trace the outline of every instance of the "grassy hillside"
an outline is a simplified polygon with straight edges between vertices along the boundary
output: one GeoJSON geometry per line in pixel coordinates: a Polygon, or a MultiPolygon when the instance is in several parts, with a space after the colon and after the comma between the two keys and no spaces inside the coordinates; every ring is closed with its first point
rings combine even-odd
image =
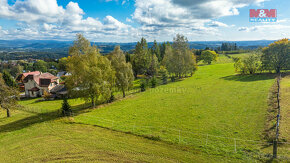
{"type": "Polygon", "coordinates": [[[220,162],[228,161],[232,162],[247,161],[252,162],[258,154],[262,153],[261,149],[264,144],[263,135],[267,111],[267,101],[269,90],[274,82],[274,77],[270,75],[249,75],[243,76],[235,75],[233,64],[221,61],[217,63],[227,63],[207,66],[201,66],[194,76],[179,82],[172,83],[148,90],[145,92],[131,95],[126,98],[110,104],[103,105],[95,109],[87,109],[88,105],[81,100],[68,100],[73,107],[74,117],[68,119],[59,117],[59,110],[62,101],[40,101],[36,99],[21,101],[22,109],[12,112],[12,118],[5,118],[5,112],[0,110],[0,162],[31,161],[86,161],[95,160],[104,162],[108,161],[137,162],[220,162]]]}
{"type": "Polygon", "coordinates": [[[281,114],[280,133],[280,138],[286,142],[282,144],[280,144],[280,148],[279,152],[283,154],[284,155],[290,156],[290,118],[289,120],[290,114],[290,74],[288,73],[289,74],[282,78],[281,83],[281,114]]]}
{"type": "MultiPolygon", "coordinates": [[[[132,135],[109,130],[102,128],[92,126],[76,124],[72,124],[73,118],[59,118],[58,111],[61,101],[49,101],[37,102],[37,99],[20,102],[23,104],[21,105],[30,106],[22,109],[26,111],[12,111],[12,118],[5,118],[5,112],[1,109],[0,116],[0,154],[1,152],[0,162],[76,162],[85,162],[89,161],[108,162],[116,161],[123,162],[188,162],[192,161],[211,162],[215,162],[224,160],[232,160],[234,159],[212,156],[201,152],[192,148],[187,148],[182,146],[170,145],[163,142],[159,142],[132,135]]],[[[73,106],[75,114],[83,108],[82,101],[69,101],[73,106]]]]}
{"type": "Polygon", "coordinates": [[[243,76],[235,75],[233,65],[234,64],[219,64],[207,66],[201,66],[198,71],[194,76],[183,81],[162,86],[137,95],[129,98],[126,100],[119,101],[105,107],[101,107],[90,112],[75,117],[75,122],[85,124],[96,125],[109,128],[120,131],[129,132],[154,139],[168,141],[177,144],[191,145],[205,152],[218,155],[228,155],[245,158],[246,151],[256,151],[260,146],[262,139],[267,111],[267,99],[269,90],[274,81],[273,76],[269,75],[251,75],[243,76]]]}

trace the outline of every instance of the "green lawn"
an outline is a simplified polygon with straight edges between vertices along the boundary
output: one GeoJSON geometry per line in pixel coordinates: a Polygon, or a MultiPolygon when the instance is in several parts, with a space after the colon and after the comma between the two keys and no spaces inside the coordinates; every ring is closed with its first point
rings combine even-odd
{"type": "Polygon", "coordinates": [[[288,72],[288,75],[284,76],[281,81],[281,114],[280,133],[280,140],[284,140],[285,142],[278,147],[280,147],[278,151],[284,155],[286,155],[290,157],[290,118],[289,120],[290,114],[290,75],[288,72]]]}
{"type": "Polygon", "coordinates": [[[162,86],[147,91],[131,97],[126,100],[119,101],[105,107],[101,107],[90,112],[75,117],[75,123],[96,125],[113,129],[119,131],[129,132],[154,139],[159,139],[177,144],[191,145],[205,152],[218,155],[233,156],[240,158],[247,158],[244,151],[255,151],[259,149],[264,140],[262,140],[267,111],[267,101],[269,89],[274,84],[274,76],[270,75],[249,75],[245,76],[235,75],[233,65],[233,63],[227,64],[219,64],[207,66],[201,66],[194,76],[183,81],[162,86]],[[258,142],[245,141],[243,140],[253,140],[258,142]],[[236,150],[235,147],[235,138],[236,140],[236,150]]]}
{"type": "Polygon", "coordinates": [[[274,75],[236,75],[231,61],[224,55],[223,58],[213,65],[201,66],[194,76],[181,81],[160,86],[142,93],[132,94],[111,104],[102,105],[95,109],[88,109],[88,105],[82,100],[68,100],[73,108],[74,117],[68,119],[59,117],[62,100],[50,101],[40,101],[36,99],[26,100],[19,103],[24,106],[19,110],[13,110],[11,118],[5,118],[5,112],[0,110],[0,162],[59,161],[63,162],[72,161],[89,161],[110,162],[114,161],[129,162],[232,162],[251,162],[256,161],[259,154],[264,157],[265,150],[262,149],[264,132],[267,114],[267,102],[269,90],[274,82],[274,75]]]}
{"type": "MultiPolygon", "coordinates": [[[[74,121],[73,118],[60,118],[58,110],[62,101],[47,101],[37,102],[38,99],[22,101],[21,104],[25,106],[25,111],[13,110],[11,118],[6,118],[4,110],[0,110],[0,154],[1,152],[0,162],[86,162],[90,161],[105,162],[110,162],[114,161],[123,162],[189,162],[193,161],[208,162],[213,162],[231,160],[235,159],[214,156],[201,152],[195,149],[177,145],[171,145],[164,142],[160,142],[133,135],[92,126],[70,123],[74,121]]],[[[69,102],[73,105],[74,113],[80,113],[84,107],[82,100],[70,100],[69,102]]]]}

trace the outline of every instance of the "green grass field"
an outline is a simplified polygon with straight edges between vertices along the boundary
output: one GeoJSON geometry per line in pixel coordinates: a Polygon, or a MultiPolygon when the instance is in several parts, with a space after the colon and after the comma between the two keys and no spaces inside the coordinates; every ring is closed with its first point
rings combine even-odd
{"type": "MultiPolygon", "coordinates": [[[[187,162],[193,161],[210,162],[215,162],[223,160],[235,160],[233,159],[213,156],[199,151],[193,148],[184,147],[156,141],[132,135],[92,126],[77,124],[72,124],[73,118],[63,118],[59,117],[58,110],[62,101],[46,101],[38,102],[36,99],[21,102],[26,108],[21,111],[17,110],[12,111],[12,118],[5,118],[5,112],[1,110],[0,115],[0,154],[1,152],[0,162],[79,162],[97,161],[98,162],[110,162],[114,161],[123,162],[187,162]]],[[[83,101],[79,100],[69,100],[75,112],[82,111],[83,106],[83,101]]]]}
{"type": "Polygon", "coordinates": [[[219,64],[207,66],[201,66],[196,74],[192,77],[180,82],[174,83],[156,88],[129,98],[126,100],[119,101],[105,107],[101,107],[90,112],[75,117],[75,123],[95,125],[110,128],[120,131],[131,132],[137,135],[147,136],[177,144],[192,145],[204,151],[219,155],[235,155],[242,158],[245,150],[255,150],[259,148],[259,143],[246,142],[243,140],[252,140],[260,142],[262,138],[267,110],[267,99],[269,90],[274,81],[273,76],[269,75],[253,75],[243,76],[235,75],[232,63],[228,64],[219,64]],[[236,151],[234,145],[234,139],[236,139],[236,151]],[[218,137],[227,137],[228,139],[218,137]],[[207,133],[210,135],[208,139],[207,133]]]}
{"type": "Polygon", "coordinates": [[[281,144],[281,146],[279,146],[283,149],[280,149],[280,153],[290,156],[290,118],[289,120],[290,114],[290,75],[288,72],[288,75],[283,77],[281,81],[281,114],[280,133],[280,138],[286,141],[285,143],[281,144]]]}
{"type": "Polygon", "coordinates": [[[87,109],[88,105],[81,100],[68,100],[73,107],[74,117],[68,119],[58,117],[62,101],[40,101],[36,99],[21,101],[22,110],[13,110],[11,118],[5,118],[5,111],[0,111],[0,162],[31,161],[90,161],[108,162],[120,160],[122,162],[245,162],[262,161],[256,158],[266,152],[263,148],[265,144],[263,139],[267,113],[267,103],[269,91],[274,82],[274,75],[236,75],[231,61],[227,61],[225,56],[224,61],[220,61],[213,65],[201,66],[194,76],[181,81],[160,86],[142,93],[132,94],[111,104],[102,105],[95,109],[87,109]]]}

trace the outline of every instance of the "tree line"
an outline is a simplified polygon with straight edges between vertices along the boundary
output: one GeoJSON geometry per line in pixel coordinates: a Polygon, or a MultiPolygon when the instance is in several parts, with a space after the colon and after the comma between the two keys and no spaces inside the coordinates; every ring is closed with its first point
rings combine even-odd
{"type": "Polygon", "coordinates": [[[155,40],[153,46],[149,49],[146,39],[142,38],[136,45],[135,49],[132,54],[125,54],[120,48],[120,46],[116,46],[114,50],[107,55],[101,55],[99,50],[96,46],[91,44],[86,38],[79,34],[73,45],[69,50],[69,55],[67,59],[65,68],[71,75],[67,77],[65,81],[69,91],[69,94],[73,97],[83,98],[88,101],[91,101],[92,105],[94,106],[98,103],[106,101],[109,102],[114,99],[114,93],[120,90],[125,98],[126,94],[126,91],[132,88],[134,79],[141,77],[142,81],[140,85],[141,91],[144,91],[146,86],[150,82],[152,87],[156,86],[156,78],[160,77],[163,84],[166,84],[169,76],[171,77],[173,82],[177,78],[192,76],[197,69],[196,59],[194,53],[189,48],[188,40],[185,36],[177,34],[173,41],[172,45],[169,43],[158,44],[155,40]]]}
{"type": "Polygon", "coordinates": [[[259,72],[264,72],[264,71],[280,73],[282,71],[290,70],[290,43],[289,39],[285,38],[274,42],[267,47],[261,48],[254,51],[254,54],[252,54],[246,57],[240,58],[242,57],[233,57],[235,69],[242,74],[253,74],[259,72]]]}

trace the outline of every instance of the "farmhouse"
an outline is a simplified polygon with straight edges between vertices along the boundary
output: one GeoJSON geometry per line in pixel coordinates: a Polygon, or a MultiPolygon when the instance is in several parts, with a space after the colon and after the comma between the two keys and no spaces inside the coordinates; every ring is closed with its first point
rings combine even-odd
{"type": "Polygon", "coordinates": [[[24,79],[29,75],[39,75],[40,73],[40,71],[35,71],[31,72],[23,73],[17,76],[16,81],[17,82],[21,92],[25,91],[24,83],[24,79]]]}
{"type": "Polygon", "coordinates": [[[43,95],[45,91],[48,92],[50,92],[50,90],[59,84],[59,78],[49,73],[41,73],[41,72],[38,74],[31,74],[26,76],[23,81],[24,82],[25,92],[25,96],[28,97],[38,97],[43,95]]]}

